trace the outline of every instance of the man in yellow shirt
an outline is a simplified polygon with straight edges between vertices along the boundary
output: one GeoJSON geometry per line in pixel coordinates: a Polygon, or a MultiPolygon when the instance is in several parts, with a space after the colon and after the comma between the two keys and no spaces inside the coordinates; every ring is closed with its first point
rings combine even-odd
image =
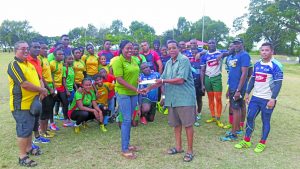
{"type": "Polygon", "coordinates": [[[20,41],[15,44],[15,56],[14,60],[8,65],[8,69],[7,71],[9,79],[10,103],[10,107],[13,116],[16,122],[17,140],[19,148],[19,164],[23,166],[35,166],[38,164],[28,157],[27,153],[35,155],[39,155],[41,154],[39,149],[33,149],[31,145],[32,141],[32,133],[34,126],[35,120],[35,116],[30,113],[30,109],[34,99],[39,94],[41,99],[47,96],[47,89],[41,87],[40,80],[38,75],[33,65],[26,61],[29,55],[29,51],[28,44],[24,41],[20,41]]]}

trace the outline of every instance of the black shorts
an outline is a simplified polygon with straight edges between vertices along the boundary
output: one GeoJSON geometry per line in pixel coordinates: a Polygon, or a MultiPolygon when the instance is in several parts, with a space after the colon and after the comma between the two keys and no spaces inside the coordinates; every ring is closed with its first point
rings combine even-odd
{"type": "Polygon", "coordinates": [[[40,116],[41,121],[42,120],[45,120],[50,119],[53,115],[53,110],[55,102],[53,97],[50,95],[49,95],[43,99],[42,102],[42,112],[40,116]]]}
{"type": "Polygon", "coordinates": [[[29,111],[30,110],[16,110],[12,112],[12,114],[16,122],[16,129],[17,137],[22,138],[26,138],[30,136],[31,136],[32,132],[34,129],[35,125],[36,117],[32,115],[29,111]]]}
{"type": "Polygon", "coordinates": [[[241,109],[243,106],[243,102],[244,102],[243,100],[245,95],[245,91],[241,91],[241,98],[237,100],[234,100],[233,98],[235,94],[236,91],[235,90],[233,91],[229,91],[230,105],[233,109],[241,109]]]}
{"type": "Polygon", "coordinates": [[[150,104],[150,112],[148,114],[156,115],[154,114],[156,114],[156,110],[157,102],[153,102],[147,98],[142,98],[142,105],[143,103],[150,104]]]}
{"type": "MultiPolygon", "coordinates": [[[[106,109],[104,109],[104,105],[100,104],[98,104],[99,109],[102,111],[103,116],[110,116],[111,115],[110,110],[106,109]]],[[[107,108],[109,107],[107,106],[106,106],[107,108]]]]}

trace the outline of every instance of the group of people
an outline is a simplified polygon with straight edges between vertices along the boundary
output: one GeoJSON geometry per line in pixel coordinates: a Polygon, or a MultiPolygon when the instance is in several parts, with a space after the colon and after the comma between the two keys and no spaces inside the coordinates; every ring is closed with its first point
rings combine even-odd
{"type": "Polygon", "coordinates": [[[244,139],[234,147],[238,148],[251,147],[250,139],[254,126],[254,121],[257,115],[261,110],[263,119],[263,130],[262,139],[254,151],[259,152],[264,150],[266,141],[270,128],[270,120],[282,82],[283,76],[281,64],[272,57],[273,48],[271,43],[264,43],[261,47],[261,60],[252,66],[250,56],[243,48],[243,40],[235,39],[230,45],[228,50],[216,50],[217,42],[213,39],[208,41],[208,50],[198,47],[196,38],[191,40],[189,49],[184,41],[169,40],[166,45],[160,45],[160,41],[156,40],[153,43],[153,51],[147,41],[143,41],[140,45],[126,40],[120,41],[119,51],[111,51],[111,41],[105,39],[102,51],[96,54],[93,44],[88,44],[84,47],[70,47],[70,41],[68,35],[63,35],[60,40],[49,51],[46,43],[34,41],[28,44],[24,41],[20,41],[15,44],[15,59],[8,65],[8,70],[10,89],[10,107],[16,122],[17,138],[20,151],[19,158],[19,164],[23,166],[37,166],[36,162],[30,159],[28,155],[41,155],[40,147],[33,143],[48,143],[59,128],[55,123],[55,119],[62,119],[64,127],[73,127],[76,134],[80,132],[81,128],[86,127],[89,120],[97,121],[102,132],[107,132],[107,126],[109,122],[118,121],[121,131],[121,153],[125,158],[133,159],[137,157],[135,152],[141,148],[130,144],[130,132],[132,126],[137,126],[139,121],[145,125],[154,120],[158,108],[163,106],[163,110],[168,116],[168,124],[174,128],[176,144],[166,152],[171,155],[183,152],[181,136],[183,126],[186,131],[188,147],[183,159],[186,163],[194,159],[193,146],[193,126],[199,126],[199,121],[202,109],[202,98],[207,92],[210,113],[212,117],[205,122],[209,123],[215,122],[219,128],[233,128],[220,138],[223,142],[237,140],[239,134],[243,133],[243,123],[246,116],[246,105],[249,101],[249,95],[253,88],[254,90],[248,109],[246,131],[244,139]],[[230,101],[229,105],[229,125],[224,125],[221,120],[222,104],[222,60],[226,60],[228,75],[228,90],[226,94],[230,101]],[[35,135],[32,143],[32,134],[35,135]]]}

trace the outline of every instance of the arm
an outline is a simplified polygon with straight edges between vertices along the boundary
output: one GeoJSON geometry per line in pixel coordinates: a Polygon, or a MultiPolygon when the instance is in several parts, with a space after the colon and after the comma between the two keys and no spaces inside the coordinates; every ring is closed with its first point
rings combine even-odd
{"type": "Polygon", "coordinates": [[[89,112],[94,112],[95,110],[91,108],[85,107],[82,102],[82,99],[78,100],[76,102],[77,107],[81,110],[89,112]]]}
{"type": "Polygon", "coordinates": [[[103,122],[103,114],[101,110],[100,110],[96,101],[94,100],[93,99],[92,103],[94,110],[94,114],[96,119],[100,121],[98,122],[103,122]]]}
{"type": "Polygon", "coordinates": [[[54,94],[54,90],[49,87],[48,84],[44,79],[45,78],[42,79],[45,87],[50,93],[52,96],[54,94]]]}
{"type": "Polygon", "coordinates": [[[276,99],[280,91],[282,84],[282,80],[276,80],[278,81],[274,81],[274,86],[275,87],[271,88],[272,94],[271,98],[267,104],[267,108],[269,109],[273,109],[275,105],[276,101],[276,99]]]}
{"type": "Polygon", "coordinates": [[[160,59],[156,61],[156,62],[158,66],[158,70],[159,74],[162,74],[163,72],[163,65],[161,60],[160,59]]]}
{"type": "Polygon", "coordinates": [[[201,80],[202,92],[205,93],[204,76],[205,78],[206,65],[202,65],[204,66],[201,66],[201,72],[200,76],[201,80]]]}
{"type": "Polygon", "coordinates": [[[23,81],[20,86],[26,90],[35,92],[39,92],[42,96],[47,96],[48,93],[46,88],[39,87],[34,85],[31,83],[27,81],[23,81]]]}
{"type": "Polygon", "coordinates": [[[117,82],[122,85],[131,90],[137,92],[137,88],[131,85],[124,80],[122,76],[120,77],[116,77],[117,82]]]}
{"type": "Polygon", "coordinates": [[[255,81],[255,77],[253,76],[252,76],[248,84],[245,96],[245,100],[248,105],[250,100],[249,99],[249,95],[251,92],[254,86],[255,81]]]}
{"type": "Polygon", "coordinates": [[[241,93],[240,93],[245,82],[247,77],[248,67],[242,67],[242,74],[239,82],[238,87],[234,95],[234,99],[236,100],[240,99],[240,97],[241,93]]]}

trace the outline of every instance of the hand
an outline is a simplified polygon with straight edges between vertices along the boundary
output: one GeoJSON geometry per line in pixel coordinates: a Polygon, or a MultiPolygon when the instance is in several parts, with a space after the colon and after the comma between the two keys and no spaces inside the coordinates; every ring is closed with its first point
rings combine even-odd
{"type": "Polygon", "coordinates": [[[96,95],[97,100],[101,95],[101,94],[97,92],[96,95]]]}
{"type": "Polygon", "coordinates": [[[164,106],[165,100],[166,99],[161,98],[160,103],[161,106],[164,106]]]}
{"type": "Polygon", "coordinates": [[[202,86],[202,92],[205,93],[205,89],[206,91],[204,84],[202,86]]]}
{"type": "Polygon", "coordinates": [[[76,90],[81,93],[83,92],[83,91],[82,87],[80,87],[76,90]]]}
{"type": "Polygon", "coordinates": [[[249,94],[247,92],[245,95],[245,101],[248,105],[250,101],[249,98],[249,94]]]}
{"type": "Polygon", "coordinates": [[[143,88],[145,89],[138,89],[138,93],[144,95],[148,93],[149,91],[149,89],[147,88],[143,88]]]}
{"type": "Polygon", "coordinates": [[[154,81],[158,84],[163,84],[163,79],[157,79],[154,81]]]}
{"type": "Polygon", "coordinates": [[[276,101],[275,99],[270,99],[268,102],[266,107],[268,108],[266,109],[273,109],[275,105],[276,101]]]}
{"type": "Polygon", "coordinates": [[[104,106],[103,109],[106,110],[109,108],[106,106],[104,106]]]}
{"type": "Polygon", "coordinates": [[[223,53],[222,53],[218,55],[216,59],[219,61],[222,59],[223,55],[223,53]]]}
{"type": "Polygon", "coordinates": [[[48,90],[45,88],[41,88],[40,92],[40,96],[41,98],[45,98],[48,94],[48,90]]]}
{"type": "Polygon", "coordinates": [[[50,88],[50,91],[49,91],[52,96],[53,94],[54,96],[55,92],[54,90],[50,88]]]}
{"type": "Polygon", "coordinates": [[[234,100],[236,101],[240,99],[241,99],[241,93],[237,91],[236,91],[234,95],[234,100]]]}

